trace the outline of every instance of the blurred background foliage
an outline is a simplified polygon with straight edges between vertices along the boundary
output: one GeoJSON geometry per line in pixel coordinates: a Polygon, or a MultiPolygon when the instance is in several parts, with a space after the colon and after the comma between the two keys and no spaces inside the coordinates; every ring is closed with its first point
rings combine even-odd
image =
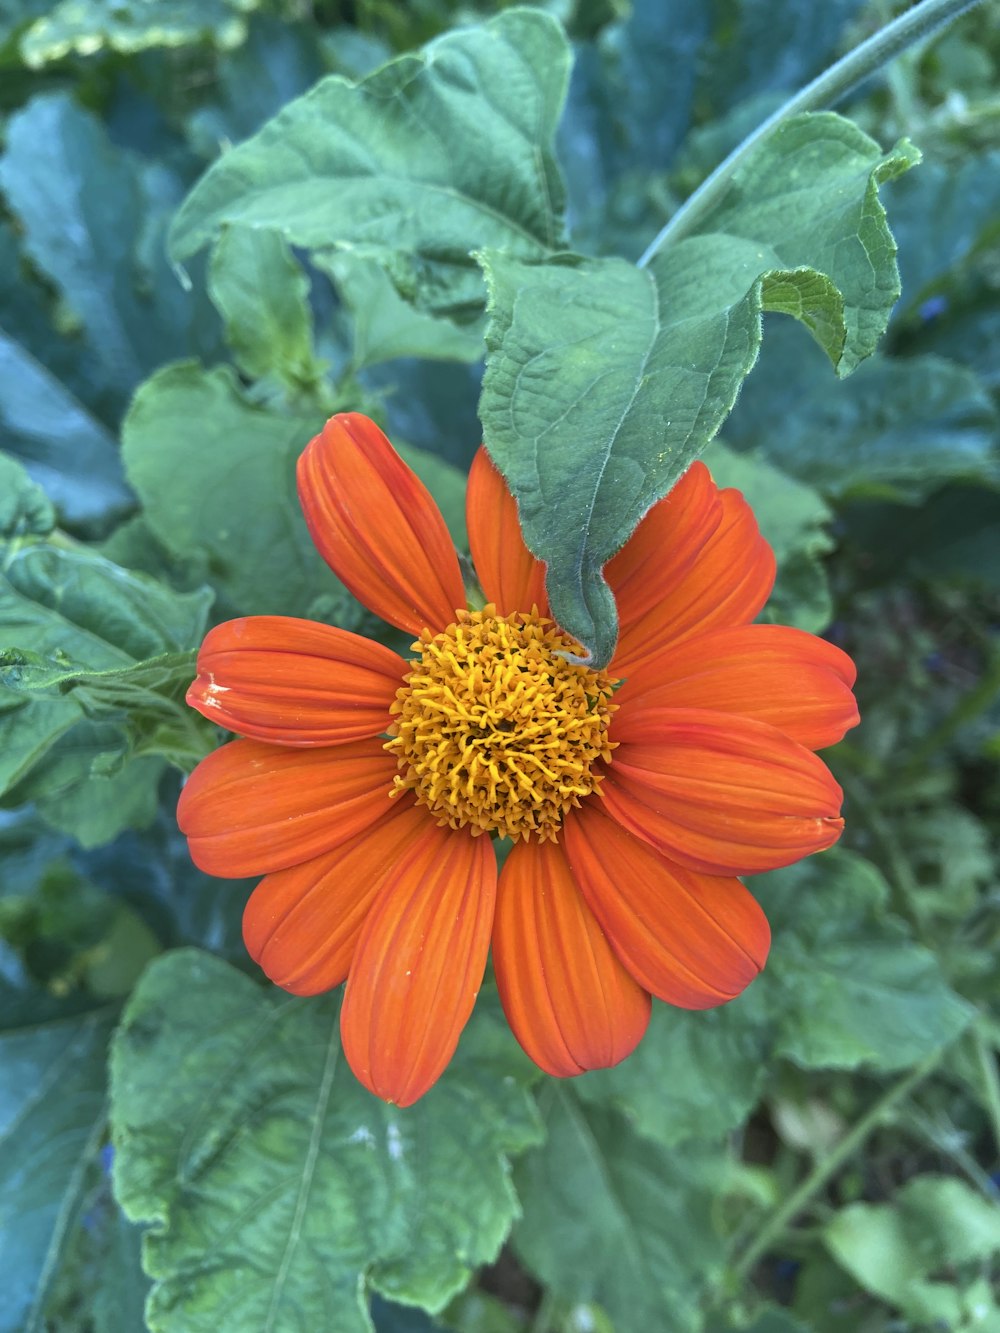
{"type": "MultiPolygon", "coordinates": [[[[165,258],[164,235],[175,208],[207,165],[328,72],[359,78],[391,56],[507,6],[432,0],[59,0],[0,0],[0,517],[4,536],[0,708],[0,1332],[137,1333],[151,1276],[163,1279],[149,1315],[156,1330],[243,1329],[232,1268],[209,1282],[188,1228],[217,1236],[236,1226],[218,1171],[186,1195],[186,1166],[214,1151],[199,1120],[204,1089],[171,1094],[202,1012],[232,1016],[231,1041],[272,994],[253,987],[238,932],[247,884],[210,881],[191,866],[173,820],[179,775],[213,744],[212,730],[180,702],[205,625],[237,613],[281,611],[372,627],[311,551],[289,485],[290,461],[330,411],[354,407],[376,415],[433,487],[461,543],[463,475],[480,437],[481,327],[450,324],[405,305],[378,265],[344,252],[320,267],[276,237],[232,233],[179,275],[165,258]],[[117,1046],[117,1097],[141,1119],[158,1095],[166,1104],[115,1180],[129,1216],[172,1221],[146,1248],[111,1191],[107,1042],[138,979],[155,958],[117,1046]],[[180,1147],[164,1134],[167,1115],[186,1134],[180,1147]]],[[[771,314],[761,356],[707,461],[721,482],[744,488],[780,558],[774,617],[825,632],[857,659],[863,724],[829,758],[848,795],[844,850],[755,882],[777,940],[767,973],[736,1006],[698,1016],[656,1008],[649,1038],[626,1065],[564,1085],[532,1083],[486,997],[464,1063],[407,1123],[345,1088],[338,1110],[381,1144],[376,1176],[402,1133],[430,1154],[436,1175],[397,1189],[402,1222],[458,1214],[444,1240],[390,1244],[377,1216],[349,1244],[335,1228],[346,1189],[332,1148],[316,1184],[319,1236],[337,1234],[342,1303],[324,1324],[314,1280],[296,1290],[304,1329],[364,1328],[352,1294],[369,1273],[379,1333],[580,1333],[1000,1331],[1000,1079],[997,1074],[1000,808],[1000,11],[988,4],[906,56],[839,107],[886,148],[906,134],[923,150],[924,165],[883,187],[904,285],[880,351],[842,382],[800,327],[771,314]],[[506,1070],[503,1100],[483,1087],[506,1070]]],[[[554,0],[545,7],[572,36],[576,64],[558,139],[575,250],[633,258],[715,163],[786,96],[896,12],[889,0],[554,0]]],[[[298,1008],[280,1087],[308,1087],[316,1009],[298,1008]]],[[[250,1106],[273,1096],[276,1073],[253,1064],[243,1074],[250,1106]]],[[[247,1141],[231,1168],[261,1172],[265,1144],[247,1141]]],[[[228,1066],[213,1047],[198,1068],[210,1087],[228,1066]]],[[[251,1280],[267,1284],[280,1221],[251,1280]]]]}

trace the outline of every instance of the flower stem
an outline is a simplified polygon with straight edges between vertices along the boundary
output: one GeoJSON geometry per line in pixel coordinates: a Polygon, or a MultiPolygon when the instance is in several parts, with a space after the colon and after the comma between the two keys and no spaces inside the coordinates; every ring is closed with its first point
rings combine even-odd
{"type": "Polygon", "coordinates": [[[733,1273],[741,1281],[745,1280],[757,1263],[780,1237],[787,1227],[845,1162],[850,1159],[879,1124],[888,1111],[903,1099],[938,1066],[948,1048],[942,1048],[907,1073],[886,1091],[827,1155],[819,1161],[799,1185],[763,1224],[756,1236],[733,1265],[733,1273]]]}
{"type": "Polygon", "coordinates": [[[638,262],[642,268],[666,245],[692,232],[726,195],[734,175],[747,156],[779,127],[795,115],[834,104],[856,86],[912,45],[935,32],[982,0],[920,0],[916,4],[863,42],[798,92],[759,126],[719,165],[681,206],[650,244],[638,262]]]}

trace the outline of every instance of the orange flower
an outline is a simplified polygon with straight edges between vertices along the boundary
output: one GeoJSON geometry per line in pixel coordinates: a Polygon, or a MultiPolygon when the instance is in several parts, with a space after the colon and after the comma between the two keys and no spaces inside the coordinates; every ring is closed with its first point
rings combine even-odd
{"type": "Polygon", "coordinates": [[[763,966],[770,942],[766,918],[737,876],[780,867],[833,844],[841,834],[841,790],[813,750],[835,743],[857,721],[851,660],[834,646],[796,629],[753,623],[773,587],[774,558],[741,494],[716,488],[705,465],[695,463],[606,568],[623,626],[616,655],[606,672],[575,664],[579,646],[548,620],[543,567],[523,545],[515,503],[482,448],[471,468],[466,509],[472,556],[487,605],[470,612],[456,554],[435,502],[372,421],[349,413],[332,418],[298,461],[299,494],[313,541],[338,578],[374,613],[417,638],[409,662],[384,645],[326,625],[270,615],[220,624],[204,640],[188,701],[208,718],[242,735],[202,761],[183,791],[177,815],[196,863],[211,875],[265,875],[247,905],[243,931],[249,952],[274,982],[295,994],[315,994],[347,982],[341,1017],[343,1049],[357,1077],[376,1095],[406,1107],[443,1073],[473,1007],[491,944],[500,997],[516,1038],[541,1068],[558,1077],[616,1064],[634,1049],[647,1027],[651,994],[682,1008],[709,1008],[737,997],[763,966]],[[499,879],[491,832],[514,840],[499,879]]]}

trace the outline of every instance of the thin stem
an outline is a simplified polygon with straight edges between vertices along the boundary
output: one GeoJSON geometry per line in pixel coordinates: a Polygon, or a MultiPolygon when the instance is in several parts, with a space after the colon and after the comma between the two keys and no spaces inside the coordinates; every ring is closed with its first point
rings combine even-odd
{"type": "Polygon", "coordinates": [[[737,170],[749,154],[779,127],[795,115],[832,105],[906,49],[935,32],[977,4],[982,0],[922,0],[862,43],[801,90],[766,120],[732,152],[684,203],[654,239],[638,262],[642,268],[669,242],[675,242],[691,232],[723,199],[737,170]]]}
{"type": "Polygon", "coordinates": [[[996,1056],[989,1043],[984,1036],[980,1025],[977,1025],[970,1031],[981,1073],[986,1107],[992,1124],[994,1139],[998,1154],[1000,1154],[1000,1077],[998,1073],[996,1056]]]}
{"type": "Polygon", "coordinates": [[[738,1279],[745,1280],[757,1263],[780,1237],[787,1227],[846,1161],[853,1156],[890,1109],[902,1100],[938,1066],[947,1048],[935,1053],[890,1087],[882,1097],[862,1116],[845,1136],[812,1170],[798,1186],[764,1223],[755,1238],[733,1265],[733,1272],[738,1279]]]}

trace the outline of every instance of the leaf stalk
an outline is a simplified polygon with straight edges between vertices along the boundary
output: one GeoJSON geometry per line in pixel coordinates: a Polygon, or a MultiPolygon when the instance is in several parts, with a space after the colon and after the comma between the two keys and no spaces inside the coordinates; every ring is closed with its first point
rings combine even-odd
{"type": "Polygon", "coordinates": [[[644,267],[668,244],[676,242],[692,232],[724,200],[735,174],[749,154],[793,116],[834,105],[849,92],[911,46],[936,32],[978,4],[982,0],[920,0],[915,5],[867,39],[794,95],[741,142],[689,197],[656,236],[638,261],[639,267],[644,267]]]}

